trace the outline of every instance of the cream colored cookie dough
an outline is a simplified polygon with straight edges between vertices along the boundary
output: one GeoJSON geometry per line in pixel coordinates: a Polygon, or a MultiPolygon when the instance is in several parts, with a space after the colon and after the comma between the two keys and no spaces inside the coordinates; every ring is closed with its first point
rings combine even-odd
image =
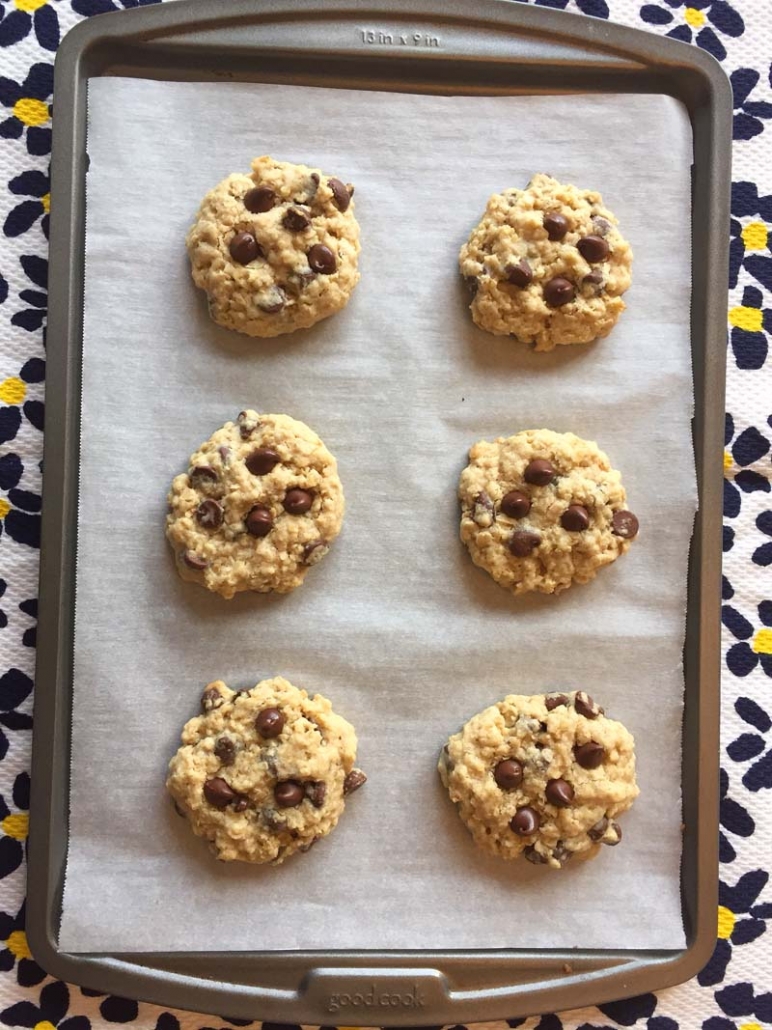
{"type": "Polygon", "coordinates": [[[234,692],[219,680],[209,684],[202,695],[202,714],[188,721],[182,730],[182,745],[170,762],[166,785],[180,813],[188,819],[195,834],[207,840],[213,853],[221,860],[279,864],[297,851],[304,852],[334,828],[345,808],[345,797],[364,783],[367,777],[355,767],[357,740],[353,726],[333,712],[331,703],[321,695],[310,696],[281,677],[262,681],[250,690],[234,692]]]}
{"type": "Polygon", "coordinates": [[[544,429],[525,431],[510,437],[476,443],[469,451],[469,463],[461,475],[459,489],[461,508],[460,534],[474,562],[489,573],[499,584],[517,594],[533,591],[556,594],[574,584],[590,582],[599,569],[625,554],[638,531],[638,519],[628,509],[620,475],[595,443],[568,433],[557,433],[544,429]]]}
{"type": "Polygon", "coordinates": [[[359,227],[354,215],[353,186],[313,168],[260,156],[253,161],[251,175],[233,173],[206,194],[186,241],[195,285],[207,293],[210,316],[220,325],[254,337],[272,337],[308,327],[344,308],[358,280],[359,227]]]}
{"type": "Polygon", "coordinates": [[[623,835],[616,818],[630,808],[639,792],[635,776],[634,738],[621,723],[606,717],[600,707],[584,692],[530,696],[511,695],[471,718],[443,747],[438,766],[441,779],[478,847],[505,860],[523,857],[533,863],[559,868],[573,857],[590,857],[598,853],[600,844],[618,845],[623,835]]]}
{"type": "Polygon", "coordinates": [[[228,599],[243,590],[286,593],[300,586],[309,568],[326,555],[341,528],[345,502],[335,460],[318,436],[307,425],[286,415],[261,414],[249,409],[214,433],[190,458],[189,471],[174,477],[169,494],[165,534],[175,553],[178,572],[183,579],[196,582],[228,599]]]}
{"type": "Polygon", "coordinates": [[[525,343],[535,343],[537,351],[548,351],[561,344],[586,343],[609,334],[626,305],[620,297],[631,285],[632,250],[619,231],[616,217],[604,206],[600,193],[563,184],[546,174],[536,174],[525,190],[507,189],[490,197],[484,216],[460,250],[460,270],[474,295],[470,307],[475,324],[494,335],[510,335],[525,343]]]}

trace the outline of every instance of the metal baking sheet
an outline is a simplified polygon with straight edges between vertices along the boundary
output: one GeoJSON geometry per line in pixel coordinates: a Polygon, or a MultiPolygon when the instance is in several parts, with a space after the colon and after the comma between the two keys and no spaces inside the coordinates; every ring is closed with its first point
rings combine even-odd
{"type": "Polygon", "coordinates": [[[73,982],[166,1004],[244,1017],[311,1023],[434,1024],[506,1017],[597,1002],[674,984],[695,974],[713,949],[717,875],[718,673],[721,480],[716,455],[722,442],[726,255],[725,225],[728,211],[731,92],[720,68],[702,52],[634,30],[498,0],[476,5],[473,18],[462,5],[336,2],[323,8],[312,2],[187,1],[86,22],[67,37],[58,56],[51,243],[52,277],[49,322],[49,380],[60,388],[49,395],[47,436],[41,584],[41,634],[36,695],[28,931],[35,955],[51,973],[73,982]],[[72,956],[58,950],[57,935],[67,836],[69,728],[71,693],[85,209],[85,93],[89,77],[108,74],[175,79],[229,79],[400,91],[454,93],[654,92],[676,96],[688,109],[694,137],[692,344],[696,408],[693,426],[701,506],[692,543],[685,657],[683,913],[688,945],[682,952],[636,952],[540,951],[157,954],[72,956]]]}

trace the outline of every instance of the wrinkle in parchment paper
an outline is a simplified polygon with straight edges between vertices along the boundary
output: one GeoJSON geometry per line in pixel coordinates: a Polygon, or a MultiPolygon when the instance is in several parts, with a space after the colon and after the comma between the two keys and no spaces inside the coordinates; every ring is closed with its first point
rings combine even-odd
{"type": "Polygon", "coordinates": [[[684,945],[679,896],[682,668],[687,557],[695,504],[689,328],[691,135],[687,117],[675,101],[658,96],[440,98],[252,85],[174,83],[100,77],[89,84],[88,213],[70,840],[60,946],[72,951],[336,948],[676,948],[684,945]],[[310,852],[276,869],[218,864],[172,810],[163,788],[166,764],[206,682],[219,677],[238,688],[279,673],[312,692],[323,692],[357,728],[368,784],[352,797],[337,830],[310,852]],[[469,716],[507,693],[584,688],[636,734],[641,796],[623,822],[624,842],[595,860],[556,872],[478,854],[439,784],[434,765],[440,746],[469,716]],[[332,552],[292,595],[219,598],[178,580],[163,535],[166,490],[198,444],[244,407],[293,414],[313,427],[337,457],[348,505],[344,529],[332,552]],[[190,279],[183,239],[205,190],[261,153],[312,164],[353,183],[362,236],[361,281],[347,310],[309,331],[258,342],[214,327],[190,279]],[[625,314],[608,340],[542,355],[473,327],[456,267],[457,252],[493,191],[523,184],[539,170],[602,192],[634,248],[634,280],[625,314]],[[632,551],[590,583],[558,596],[513,598],[473,565],[458,540],[457,479],[474,441],[543,426],[597,440],[620,470],[642,529],[632,551]]]}

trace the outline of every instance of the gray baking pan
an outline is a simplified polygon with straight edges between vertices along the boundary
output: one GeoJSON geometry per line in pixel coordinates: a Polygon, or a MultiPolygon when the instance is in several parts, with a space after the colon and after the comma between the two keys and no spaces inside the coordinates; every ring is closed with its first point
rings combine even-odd
{"type": "Polygon", "coordinates": [[[719,734],[719,654],[723,427],[732,90],[718,64],[702,51],[646,32],[504,0],[182,0],[87,20],[66,36],[56,59],[48,339],[48,376],[38,662],[35,697],[27,933],[35,958],[51,975],[92,988],[173,1006],[243,1018],[311,1024],[420,1025],[492,1020],[598,1003],[674,985],[694,975],[708,959],[714,944],[717,880],[719,734]],[[182,80],[240,80],[379,90],[462,94],[618,92],[663,93],[681,100],[690,115],[694,142],[693,166],[691,339],[696,406],[693,427],[700,501],[691,550],[685,653],[682,904],[687,946],[683,951],[588,951],[567,939],[564,950],[267,952],[111,954],[67,954],[57,944],[67,846],[78,479],[85,229],[86,97],[88,79],[103,74],[182,80]]]}

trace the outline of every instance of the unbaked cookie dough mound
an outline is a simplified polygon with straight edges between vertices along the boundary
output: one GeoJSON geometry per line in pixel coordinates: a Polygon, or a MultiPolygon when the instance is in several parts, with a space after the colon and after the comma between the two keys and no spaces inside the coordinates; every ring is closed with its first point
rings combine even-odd
{"type": "Polygon", "coordinates": [[[541,429],[522,432],[510,437],[476,443],[469,451],[469,463],[460,476],[459,496],[461,504],[460,534],[475,564],[486,570],[499,584],[517,594],[529,592],[557,593],[576,583],[588,583],[602,567],[626,553],[639,529],[637,517],[628,509],[619,471],[612,469],[607,455],[594,443],[570,434],[541,429]]]}
{"type": "Polygon", "coordinates": [[[548,351],[561,344],[586,343],[609,334],[626,305],[620,297],[631,285],[632,250],[619,231],[616,217],[604,206],[600,193],[563,184],[546,174],[536,174],[525,190],[509,189],[490,197],[484,216],[460,250],[460,270],[474,295],[470,307],[475,324],[494,335],[510,335],[525,343],[535,343],[537,351],[548,351]]]}
{"type": "Polygon", "coordinates": [[[254,159],[251,175],[234,173],[206,194],[186,241],[194,283],[207,294],[211,318],[219,325],[256,337],[272,337],[310,326],[344,308],[358,280],[359,227],[354,215],[353,186],[305,165],[281,162],[267,156],[254,159]]]}
{"type": "Polygon", "coordinates": [[[617,816],[629,809],[639,792],[635,779],[634,738],[622,724],[607,717],[589,695],[581,692],[529,696],[512,695],[472,717],[443,747],[438,766],[441,779],[478,847],[504,859],[524,858],[533,863],[559,868],[573,857],[590,857],[598,853],[600,844],[615,845],[623,839],[617,816]]]}
{"type": "Polygon", "coordinates": [[[307,425],[286,415],[261,414],[249,409],[240,413],[236,421],[226,423],[190,457],[188,472],[175,476],[169,494],[165,534],[175,553],[178,572],[183,579],[196,582],[228,599],[243,590],[286,593],[300,586],[309,568],[321,560],[341,530],[345,502],[335,460],[319,437],[307,425]]]}
{"type": "Polygon", "coordinates": [[[279,864],[297,851],[304,852],[333,829],[344,811],[346,797],[364,783],[367,777],[355,767],[357,740],[353,726],[333,712],[331,703],[321,695],[310,696],[281,677],[261,681],[249,691],[232,691],[221,680],[208,684],[201,699],[202,714],[188,721],[181,732],[182,745],[169,764],[167,786],[179,812],[187,818],[195,834],[208,840],[213,853],[221,860],[279,864]]]}

